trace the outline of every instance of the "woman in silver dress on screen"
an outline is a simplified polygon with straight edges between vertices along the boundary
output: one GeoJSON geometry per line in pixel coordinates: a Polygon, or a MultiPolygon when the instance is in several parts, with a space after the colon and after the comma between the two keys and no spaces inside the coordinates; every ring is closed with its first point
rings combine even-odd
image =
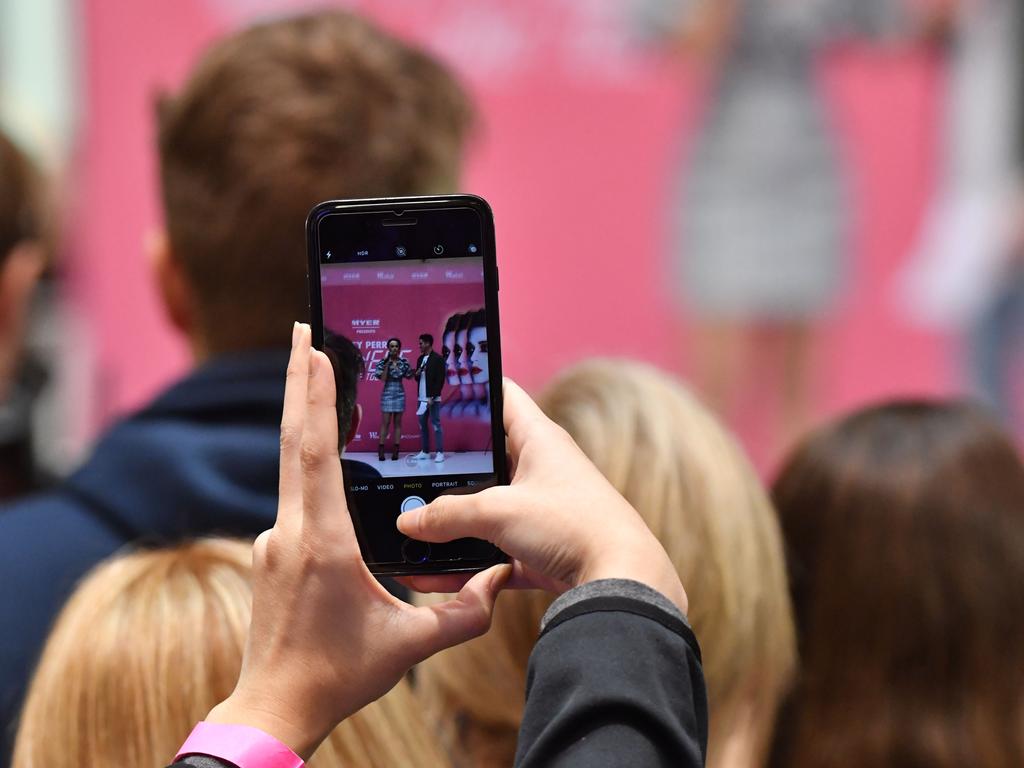
{"type": "Polygon", "coordinates": [[[378,459],[384,462],[386,440],[390,431],[394,442],[391,460],[398,460],[399,453],[402,430],[401,421],[406,406],[405,397],[404,380],[414,376],[413,368],[405,358],[401,356],[401,341],[395,337],[387,341],[387,356],[376,364],[373,376],[385,383],[381,395],[381,424],[378,449],[378,459]]]}
{"type": "Polygon", "coordinates": [[[904,24],[906,7],[900,0],[648,0],[641,4],[647,26],[687,51],[698,54],[710,67],[714,86],[712,103],[683,176],[685,187],[675,207],[677,250],[684,255],[679,272],[683,295],[697,316],[696,345],[697,377],[712,405],[729,418],[745,384],[756,381],[760,390],[777,393],[782,442],[803,430],[809,418],[808,378],[814,323],[835,299],[843,285],[848,215],[842,170],[824,96],[817,78],[819,54],[828,46],[845,38],[895,36],[904,24]],[[755,343],[766,370],[750,371],[755,343]]]}

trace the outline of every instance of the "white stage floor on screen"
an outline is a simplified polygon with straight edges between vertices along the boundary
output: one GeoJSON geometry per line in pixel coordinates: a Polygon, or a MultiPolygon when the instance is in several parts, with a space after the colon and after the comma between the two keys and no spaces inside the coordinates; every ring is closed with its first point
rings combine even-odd
{"type": "Polygon", "coordinates": [[[414,453],[402,452],[397,461],[390,460],[391,453],[386,453],[385,461],[379,461],[376,453],[345,451],[344,458],[362,462],[378,470],[385,477],[439,476],[484,473],[493,472],[493,456],[491,452],[467,452],[446,454],[445,462],[435,463],[433,452],[428,459],[418,460],[413,458],[414,453]]]}

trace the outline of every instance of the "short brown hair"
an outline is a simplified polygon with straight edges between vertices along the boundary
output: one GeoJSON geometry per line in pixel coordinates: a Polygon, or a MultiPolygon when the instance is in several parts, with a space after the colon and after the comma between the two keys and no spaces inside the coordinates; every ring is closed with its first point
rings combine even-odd
{"type": "Polygon", "coordinates": [[[774,496],[786,542],[801,660],[797,684],[779,722],[772,764],[788,768],[864,766],[895,768],[910,766],[997,768],[1024,765],[1024,467],[1012,442],[983,410],[964,403],[902,402],[864,409],[818,432],[797,448],[774,484],[774,496]]]}
{"type": "Polygon", "coordinates": [[[0,131],[0,264],[16,245],[23,241],[44,239],[43,215],[40,177],[30,160],[4,133],[0,131]]]}
{"type": "Polygon", "coordinates": [[[447,69],[429,55],[406,44],[349,12],[328,11],[255,25],[216,43],[204,56],[179,94],[161,99],[157,110],[163,200],[170,243],[195,292],[199,326],[211,351],[220,352],[288,344],[292,321],[308,316],[303,227],[307,213],[317,203],[327,199],[425,194],[453,191],[472,112],[466,94],[447,69]]]}

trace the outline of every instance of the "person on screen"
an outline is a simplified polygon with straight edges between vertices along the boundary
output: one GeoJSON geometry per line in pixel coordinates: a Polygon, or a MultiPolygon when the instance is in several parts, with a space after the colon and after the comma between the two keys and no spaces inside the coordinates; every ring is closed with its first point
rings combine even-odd
{"type": "Polygon", "coordinates": [[[441,395],[445,379],[445,362],[441,355],[433,350],[434,339],[432,334],[424,333],[419,336],[420,354],[414,374],[418,384],[418,400],[419,406],[417,411],[421,436],[421,450],[414,458],[425,461],[430,455],[428,420],[432,426],[435,436],[435,452],[434,461],[438,463],[445,461],[443,449],[443,435],[440,416],[441,395]]]}
{"type": "Polygon", "coordinates": [[[54,617],[74,585],[93,565],[135,540],[170,542],[215,532],[253,537],[273,524],[278,500],[280,426],[291,322],[309,315],[303,237],[295,234],[311,208],[324,199],[434,194],[457,188],[461,161],[473,116],[468,95],[443,65],[350,12],[324,11],[259,23],[214,43],[179,90],[158,100],[158,161],[165,231],[149,238],[149,254],[166,317],[187,342],[194,368],[148,405],[110,427],[78,471],[57,488],[0,510],[0,764],[5,764],[23,691],[54,617]]]}
{"type": "Polygon", "coordinates": [[[467,346],[470,350],[469,361],[469,371],[473,384],[473,394],[476,405],[476,416],[485,421],[490,421],[488,351],[486,310],[480,309],[473,313],[467,336],[467,346]]]}
{"type": "Polygon", "coordinates": [[[450,386],[450,392],[447,398],[442,401],[441,411],[444,416],[452,416],[455,405],[461,400],[460,378],[459,380],[456,350],[456,332],[463,318],[463,313],[457,313],[450,316],[446,322],[442,337],[442,357],[446,365],[446,375],[447,381],[450,386]]]}
{"type": "Polygon", "coordinates": [[[468,331],[473,317],[473,311],[463,314],[455,333],[455,346],[453,350],[454,355],[460,393],[459,401],[453,406],[452,415],[456,418],[462,418],[474,416],[477,410],[473,395],[473,382],[470,372],[470,361],[471,351],[469,347],[468,331]]]}
{"type": "Polygon", "coordinates": [[[350,484],[376,480],[382,478],[380,472],[370,465],[344,456],[345,447],[355,439],[362,419],[363,411],[357,401],[358,397],[357,386],[365,371],[365,364],[362,355],[350,339],[327,329],[324,341],[324,351],[331,363],[334,374],[336,389],[336,406],[338,417],[339,450],[345,481],[350,484]]]}
{"type": "Polygon", "coordinates": [[[385,461],[385,444],[389,434],[393,440],[392,460],[398,460],[402,430],[402,416],[406,407],[405,398],[404,379],[414,377],[414,372],[409,363],[401,354],[401,340],[393,337],[387,341],[387,356],[376,364],[373,377],[385,383],[381,394],[381,425],[379,437],[378,454],[379,461],[385,461]]]}

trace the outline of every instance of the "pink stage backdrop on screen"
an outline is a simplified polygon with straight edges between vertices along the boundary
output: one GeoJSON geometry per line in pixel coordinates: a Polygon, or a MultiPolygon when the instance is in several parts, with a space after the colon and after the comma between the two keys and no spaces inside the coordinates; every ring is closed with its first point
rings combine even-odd
{"type": "MultiPolygon", "coordinates": [[[[466,265],[447,263],[442,265],[370,267],[325,267],[321,277],[325,328],[350,339],[362,353],[367,370],[358,388],[357,401],[363,408],[363,419],[354,440],[346,447],[349,452],[376,452],[381,421],[381,396],[383,384],[373,376],[376,364],[386,357],[387,340],[395,336],[402,342],[402,355],[414,368],[419,357],[418,338],[423,332],[433,335],[435,351],[442,355],[446,322],[452,315],[480,310],[483,306],[483,273],[479,264],[466,265]]],[[[489,412],[479,403],[486,395],[486,376],[476,375],[476,390],[467,365],[460,379],[450,355],[446,362],[449,372],[442,393],[442,424],[446,452],[491,450],[489,412]]],[[[417,451],[421,448],[417,414],[417,381],[405,381],[406,405],[402,422],[402,451],[417,451]]]]}
{"type": "MultiPolygon", "coordinates": [[[[700,79],[676,61],[653,57],[632,40],[623,0],[366,0],[349,4],[452,62],[478,100],[479,128],[461,190],[481,194],[492,203],[496,218],[506,372],[533,389],[574,359],[594,354],[635,356],[685,373],[685,314],[677,307],[669,237],[669,202],[701,108],[700,79]]],[[[188,366],[185,348],[165,322],[140,248],[147,229],[159,224],[151,107],[156,91],[178,85],[202,47],[217,34],[267,14],[296,11],[302,5],[288,0],[179,0],[153,3],[134,0],[84,0],[86,116],[78,180],[80,184],[70,269],[73,294],[89,319],[97,344],[105,403],[98,404],[97,429],[123,410],[140,404],[188,366]]],[[[856,225],[849,255],[849,291],[829,321],[820,361],[822,409],[830,413],[868,399],[899,393],[942,394],[954,386],[948,343],[940,336],[910,327],[892,299],[892,280],[913,241],[930,193],[941,69],[922,51],[850,49],[823,63],[822,76],[845,147],[856,225]]],[[[303,258],[302,222],[296,222],[296,258],[303,258]]]]}

